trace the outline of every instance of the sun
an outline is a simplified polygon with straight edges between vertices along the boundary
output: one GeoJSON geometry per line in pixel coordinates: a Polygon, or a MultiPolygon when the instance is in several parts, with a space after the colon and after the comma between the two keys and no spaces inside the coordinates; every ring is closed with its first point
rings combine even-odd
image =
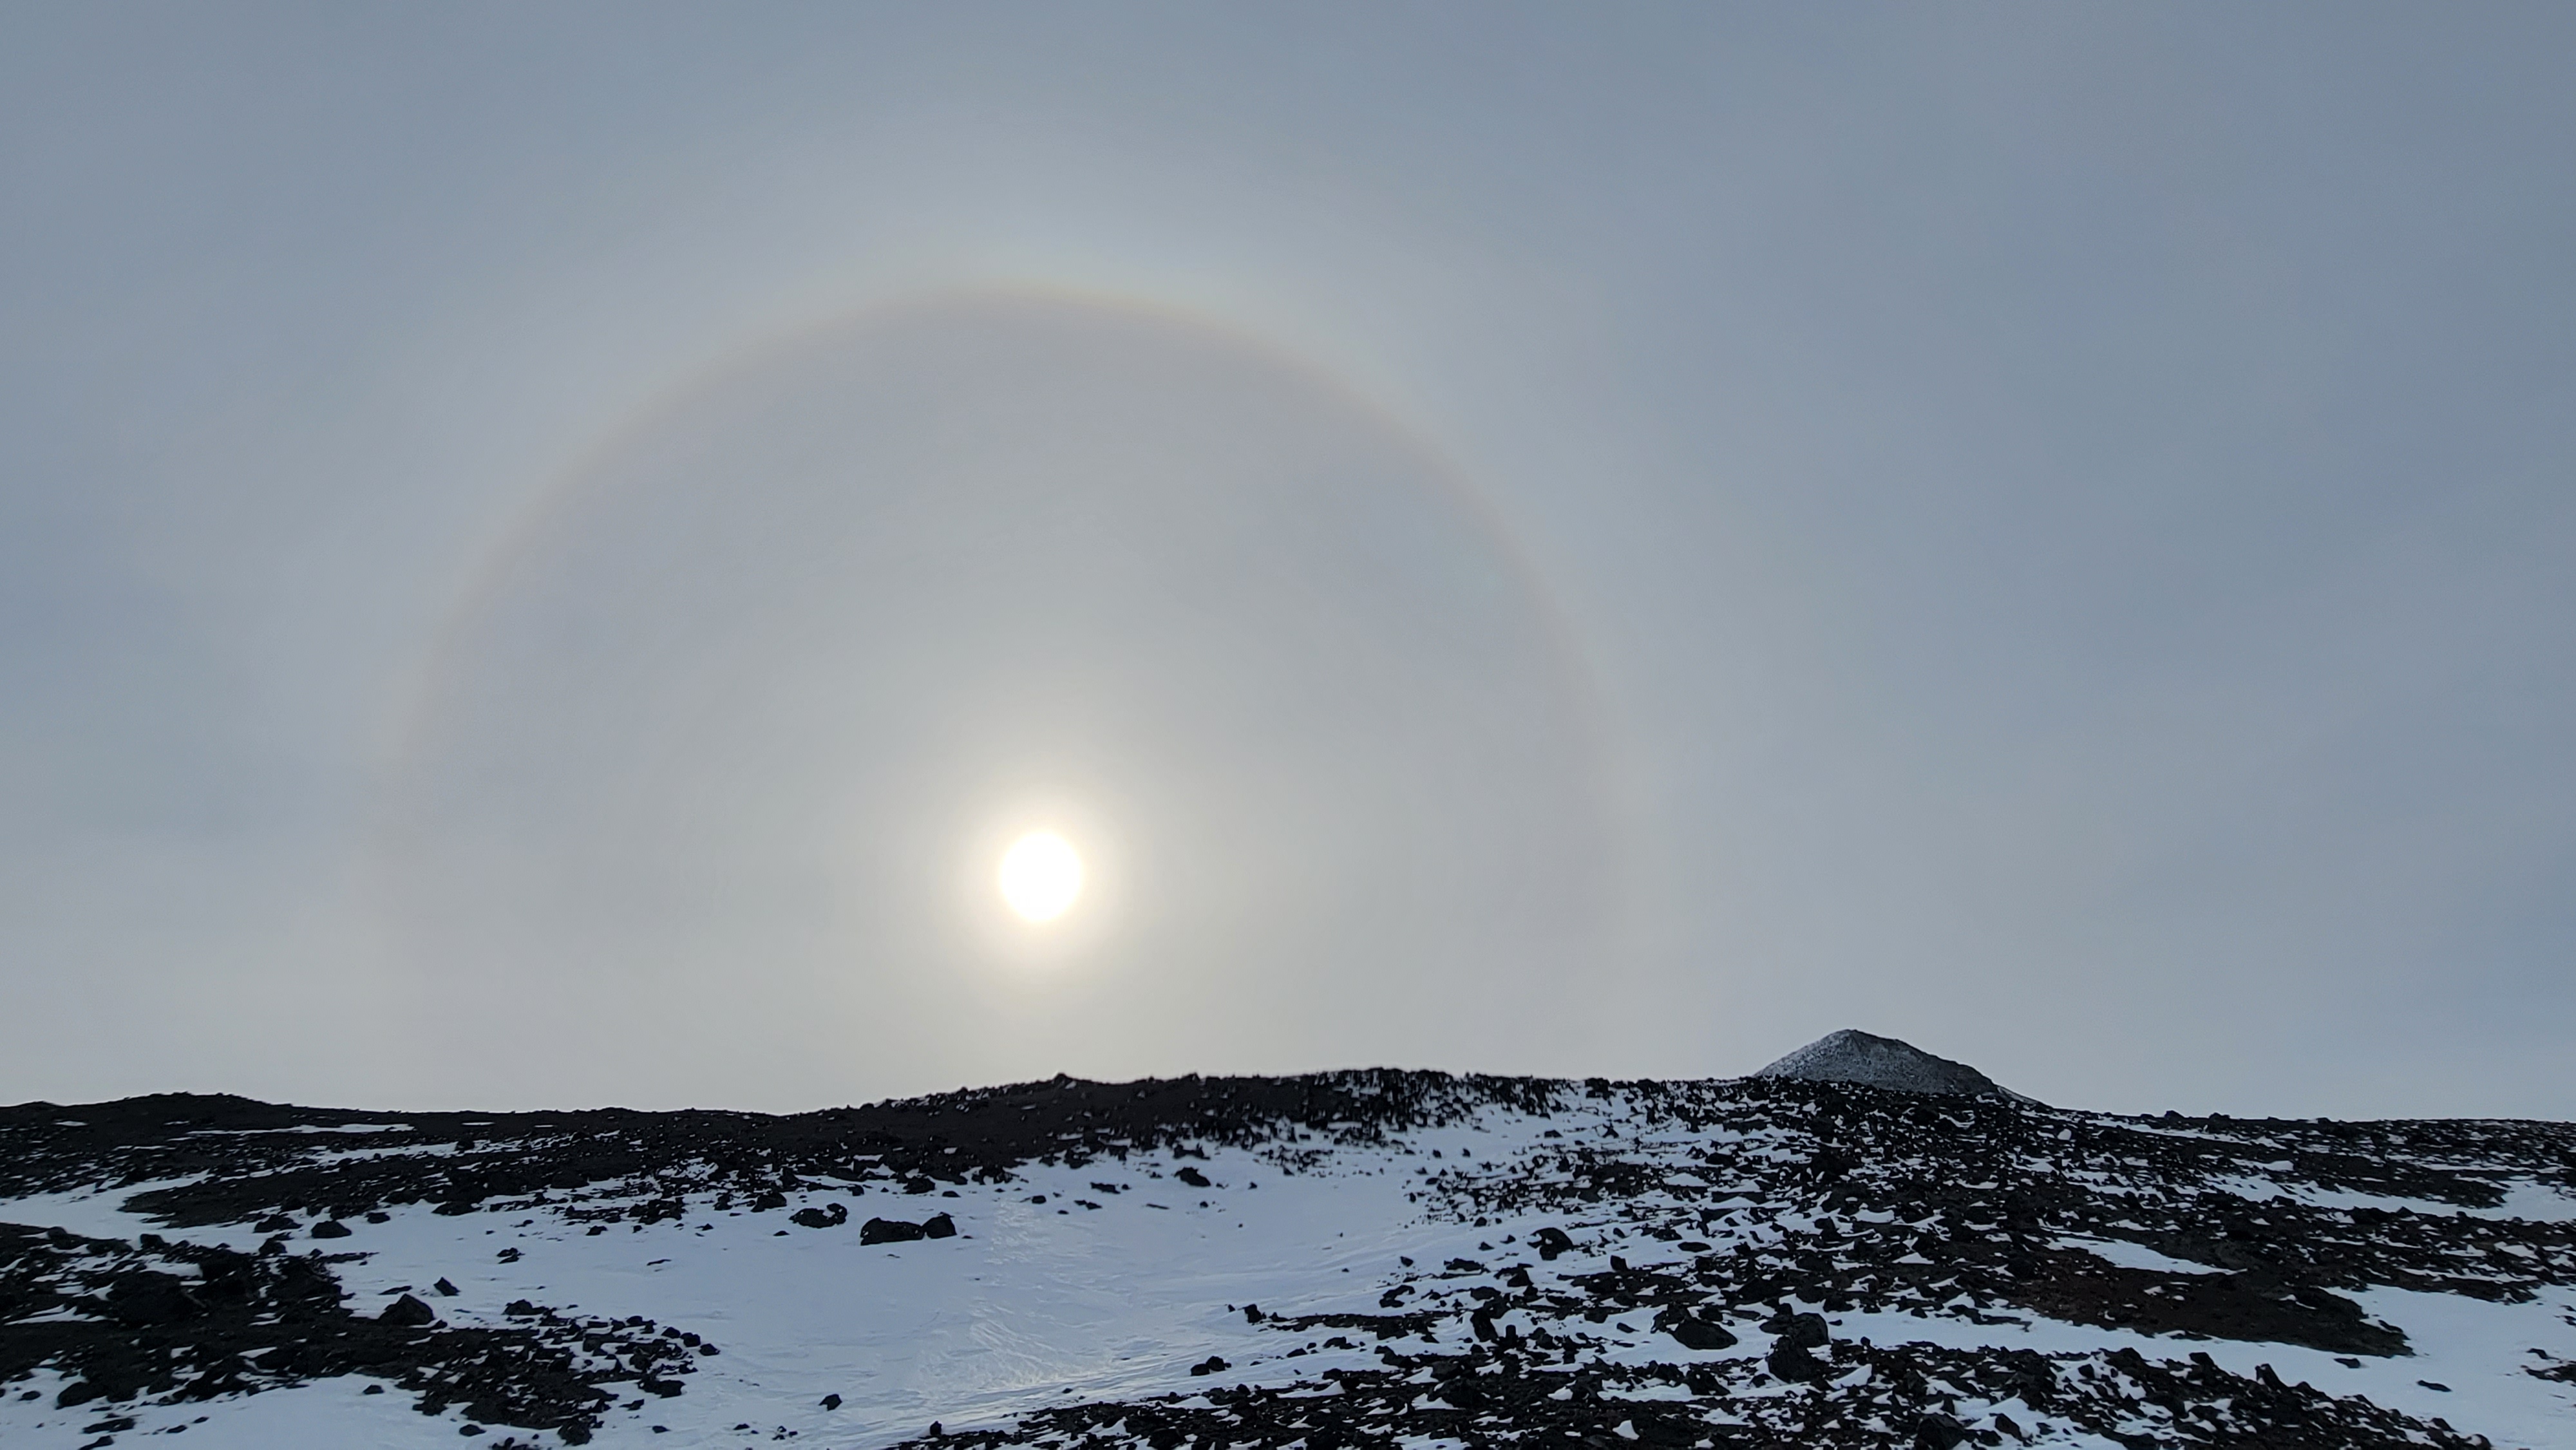
{"type": "Polygon", "coordinates": [[[1033,924],[1051,921],[1069,909],[1082,889],[1084,877],[1082,862],[1071,846],[1060,835],[1042,831],[1023,836],[1002,856],[997,881],[1004,900],[1013,911],[1033,924]]]}

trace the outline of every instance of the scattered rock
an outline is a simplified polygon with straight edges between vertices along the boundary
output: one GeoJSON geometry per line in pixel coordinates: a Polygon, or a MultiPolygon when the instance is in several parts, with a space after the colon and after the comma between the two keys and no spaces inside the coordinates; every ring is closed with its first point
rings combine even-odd
{"type": "Polygon", "coordinates": [[[44,1364],[64,1376],[59,1406],[153,1398],[165,1405],[249,1393],[354,1373],[392,1381],[431,1415],[465,1407],[474,1423],[552,1432],[566,1444],[587,1443],[610,1399],[601,1385],[645,1374],[676,1387],[668,1372],[685,1373],[694,1355],[715,1349],[660,1337],[643,1321],[566,1320],[539,1309],[535,1322],[506,1328],[444,1328],[426,1303],[405,1291],[376,1313],[354,1313],[324,1257],[254,1254],[151,1237],[150,1247],[0,1223],[0,1384],[44,1364]],[[93,1273],[93,1265],[134,1265],[137,1259],[185,1268],[193,1278],[159,1268],[125,1267],[93,1273]]]}
{"type": "MultiPolygon", "coordinates": [[[[819,1208],[810,1206],[798,1210],[789,1216],[791,1222],[804,1227],[819,1229],[839,1226],[847,1222],[849,1215],[847,1208],[838,1201],[819,1208]]],[[[884,1221],[871,1219],[870,1227],[884,1221]]],[[[863,1238],[863,1242],[875,1242],[879,1240],[863,1238]]]]}

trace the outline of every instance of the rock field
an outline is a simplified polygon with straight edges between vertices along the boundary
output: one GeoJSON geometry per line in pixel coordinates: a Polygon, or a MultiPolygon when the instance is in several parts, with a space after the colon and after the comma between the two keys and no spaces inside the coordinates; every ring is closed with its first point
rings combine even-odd
{"type": "Polygon", "coordinates": [[[786,1117],[723,1113],[364,1114],[187,1095],[0,1111],[0,1442],[98,1447],[153,1433],[210,1445],[308,1433],[406,1444],[423,1434],[545,1444],[1143,1447],[1472,1445],[2265,1447],[2576,1446],[2576,1128],[2532,1122],[2329,1122],[2114,1116],[2054,1109],[1860,1044],[1923,1091],[1781,1071],[1733,1081],[1571,1082],[1386,1071],[1108,1084],[1062,1079],[786,1117]]]}

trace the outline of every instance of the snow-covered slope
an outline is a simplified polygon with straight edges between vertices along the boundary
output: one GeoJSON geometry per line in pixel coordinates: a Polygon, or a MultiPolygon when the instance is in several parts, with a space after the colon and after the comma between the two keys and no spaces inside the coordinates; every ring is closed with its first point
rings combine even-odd
{"type": "Polygon", "coordinates": [[[1776,1077],[1692,1083],[1582,1083],[1371,1072],[1109,1085],[1063,1080],[787,1118],[721,1114],[368,1115],[188,1096],[0,1109],[0,1444],[95,1447],[177,1432],[188,1446],[531,1445],[1048,1447],[1465,1444],[1735,1446],[2576,1446],[2576,1131],[2552,1123],[2143,1120],[1776,1077]]]}

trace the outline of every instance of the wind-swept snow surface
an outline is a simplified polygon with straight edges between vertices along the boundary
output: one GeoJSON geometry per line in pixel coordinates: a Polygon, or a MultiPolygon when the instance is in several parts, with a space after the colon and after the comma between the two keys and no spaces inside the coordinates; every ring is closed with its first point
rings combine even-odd
{"type": "Polygon", "coordinates": [[[1484,1445],[1847,1446],[2570,1446],[2576,1429],[2576,1131],[2553,1123],[2144,1120],[1780,1077],[1697,1083],[1581,1083],[1376,1072],[1106,1085],[1064,1080],[788,1118],[732,1114],[371,1115],[182,1096],[0,1111],[0,1442],[70,1448],[183,1432],[186,1446],[553,1444],[1133,1447],[1484,1445]]]}

